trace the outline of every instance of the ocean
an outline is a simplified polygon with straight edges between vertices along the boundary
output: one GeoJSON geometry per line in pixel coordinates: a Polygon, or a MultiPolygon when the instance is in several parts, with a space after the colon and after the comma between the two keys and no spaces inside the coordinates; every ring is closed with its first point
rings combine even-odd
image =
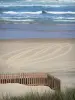
{"type": "Polygon", "coordinates": [[[3,0],[1,1],[0,2],[0,20],[9,23],[7,22],[17,23],[21,22],[19,23],[45,23],[43,24],[47,23],[45,24],[56,23],[75,23],[75,3],[72,2],[71,4],[69,3],[61,2],[59,1],[51,2],[48,0],[39,0],[41,1],[33,0],[5,0],[7,1],[3,0]],[[43,13],[44,12],[46,13],[43,13]]]}
{"type": "Polygon", "coordinates": [[[56,0],[52,1],[48,0],[16,0],[0,0],[0,39],[7,38],[39,38],[75,38],[75,1],[63,0],[56,0]],[[12,35],[9,33],[13,33],[12,35]],[[15,37],[14,35],[15,33],[15,37]],[[4,34],[5,33],[7,34],[4,34]]]}

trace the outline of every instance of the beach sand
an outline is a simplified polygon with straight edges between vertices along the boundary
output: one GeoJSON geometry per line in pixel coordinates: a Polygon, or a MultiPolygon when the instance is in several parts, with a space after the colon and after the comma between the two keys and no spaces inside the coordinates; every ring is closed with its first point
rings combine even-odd
{"type": "MultiPolygon", "coordinates": [[[[75,52],[75,39],[25,39],[23,40],[0,40],[0,73],[7,73],[30,72],[46,72],[50,73],[50,74],[55,76],[61,80],[61,87],[62,89],[66,87],[74,87],[75,85],[75,52]]],[[[4,93],[8,91],[9,92],[12,94],[13,93],[17,93],[19,94],[22,90],[22,93],[25,93],[26,88],[34,88],[32,87],[28,87],[23,85],[17,84],[9,84],[3,85],[5,84],[1,85],[0,86],[0,93],[4,93]],[[24,89],[25,86],[25,91],[24,89]],[[20,91],[19,90],[20,88],[20,91]]],[[[42,87],[34,87],[40,89],[45,89],[42,87]]],[[[48,86],[47,88],[49,89],[48,86]]]]}

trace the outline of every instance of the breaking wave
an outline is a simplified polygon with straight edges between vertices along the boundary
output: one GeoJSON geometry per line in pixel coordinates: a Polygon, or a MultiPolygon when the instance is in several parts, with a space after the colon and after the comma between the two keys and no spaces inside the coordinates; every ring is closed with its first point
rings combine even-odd
{"type": "Polygon", "coordinates": [[[60,22],[75,22],[75,20],[71,20],[65,19],[66,20],[62,19],[58,19],[60,20],[55,20],[53,21],[60,22]]]}
{"type": "MultiPolygon", "coordinates": [[[[7,4],[9,5],[0,5],[0,7],[24,7],[22,6],[27,7],[27,6],[30,7],[28,6],[33,7],[37,6],[46,7],[64,7],[69,5],[45,5],[47,4],[43,5],[40,4],[36,5],[38,4],[32,5],[34,4],[29,5],[21,4],[23,5],[19,4],[21,5],[14,4],[16,5],[11,5],[7,4]]],[[[71,4],[70,6],[72,6],[71,4]]]]}
{"type": "MultiPolygon", "coordinates": [[[[10,11],[6,11],[8,12],[4,12],[2,13],[9,14],[42,14],[42,11],[30,12],[20,12],[10,11]]],[[[75,14],[75,12],[67,11],[69,12],[62,12],[50,11],[46,11],[45,15],[46,14],[75,14]]]]}
{"type": "Polygon", "coordinates": [[[39,0],[41,1],[35,0],[6,0],[8,1],[4,0],[6,1],[1,0],[0,3],[0,21],[4,21],[5,23],[5,21],[16,22],[14,21],[19,22],[33,22],[33,21],[38,23],[42,22],[47,23],[52,23],[54,21],[59,21],[59,20],[64,22],[68,21],[69,22],[72,20],[73,23],[75,19],[75,4],[71,3],[67,4],[68,3],[51,3],[50,0],[39,0]]]}

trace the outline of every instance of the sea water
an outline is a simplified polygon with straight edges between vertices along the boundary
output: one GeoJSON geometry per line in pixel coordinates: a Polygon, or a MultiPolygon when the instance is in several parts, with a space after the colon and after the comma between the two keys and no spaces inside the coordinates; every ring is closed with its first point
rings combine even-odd
{"type": "Polygon", "coordinates": [[[49,23],[47,24],[52,23],[75,23],[75,3],[71,1],[72,2],[63,2],[62,0],[62,2],[58,0],[54,0],[54,2],[52,2],[49,0],[1,0],[0,3],[0,20],[6,22],[10,22],[19,23],[17,22],[26,23],[47,23],[45,24],[49,23]],[[42,13],[42,11],[44,11],[47,13],[42,13]]]}
{"type": "Polygon", "coordinates": [[[0,0],[0,37],[1,39],[6,38],[75,38],[75,1],[73,0],[41,0],[0,0]],[[14,25],[15,24],[17,25],[14,25]],[[7,34],[4,34],[5,33],[7,34]]]}

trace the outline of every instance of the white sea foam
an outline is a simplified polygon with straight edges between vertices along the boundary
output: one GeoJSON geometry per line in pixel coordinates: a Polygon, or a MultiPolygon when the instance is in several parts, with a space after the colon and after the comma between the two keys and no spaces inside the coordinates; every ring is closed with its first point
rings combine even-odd
{"type": "Polygon", "coordinates": [[[54,14],[75,14],[75,12],[70,12],[72,11],[64,12],[65,11],[60,12],[50,11],[47,13],[54,14]]]}
{"type": "MultiPolygon", "coordinates": [[[[41,6],[46,7],[60,7],[69,6],[67,5],[54,5],[42,4],[34,4],[36,5],[32,4],[28,5],[24,4],[17,4],[19,5],[15,4],[13,5],[9,4],[11,5],[7,4],[8,5],[4,4],[6,5],[2,4],[4,5],[0,4],[0,7],[15,7],[20,6],[18,7],[25,6],[31,6],[29,7],[33,6],[36,7],[34,6],[39,6],[43,7],[41,6]]],[[[71,6],[73,5],[68,5],[71,6]]]]}
{"type": "MultiPolygon", "coordinates": [[[[4,20],[15,21],[35,21],[31,19],[31,16],[27,17],[21,16],[23,17],[13,17],[15,18],[11,17],[2,17],[0,18],[4,20]],[[30,19],[29,20],[29,18],[30,18],[30,19]]],[[[71,20],[75,20],[75,17],[53,17],[50,19],[57,20],[69,20],[67,21],[71,20]]]]}
{"type": "Polygon", "coordinates": [[[75,17],[69,17],[66,19],[73,19],[71,20],[75,19],[75,17]]]}
{"type": "Polygon", "coordinates": [[[47,5],[48,8],[48,6],[51,7],[63,7],[68,5],[47,5]]]}
{"type": "Polygon", "coordinates": [[[67,20],[60,19],[58,20],[53,20],[55,21],[59,22],[57,21],[64,22],[75,22],[75,20],[69,20],[65,19],[67,20]]]}
{"type": "Polygon", "coordinates": [[[21,22],[19,21],[24,22],[33,22],[35,20],[30,19],[26,19],[22,20],[24,19],[19,20],[17,19],[18,20],[14,19],[5,19],[6,21],[10,21],[21,22]]]}
{"type": "Polygon", "coordinates": [[[6,11],[8,12],[4,12],[2,13],[11,14],[41,14],[41,11],[33,12],[18,12],[10,11],[6,11]]]}
{"type": "Polygon", "coordinates": [[[17,14],[17,12],[11,11],[6,11],[8,12],[4,12],[2,13],[11,14],[17,14]]]}
{"type": "Polygon", "coordinates": [[[75,19],[75,17],[55,17],[52,19],[67,19],[71,20],[75,19]]]}
{"type": "MultiPolygon", "coordinates": [[[[10,11],[6,11],[8,12],[4,12],[2,13],[9,14],[41,14],[42,12],[43,11],[31,12],[20,12],[10,11]]],[[[62,11],[62,12],[50,11],[46,11],[48,15],[49,14],[75,14],[75,12],[71,12],[71,11],[66,12],[62,11]]]]}
{"type": "Polygon", "coordinates": [[[21,17],[0,17],[2,19],[23,19],[31,17],[29,16],[25,16],[27,17],[23,16],[21,17]]]}

